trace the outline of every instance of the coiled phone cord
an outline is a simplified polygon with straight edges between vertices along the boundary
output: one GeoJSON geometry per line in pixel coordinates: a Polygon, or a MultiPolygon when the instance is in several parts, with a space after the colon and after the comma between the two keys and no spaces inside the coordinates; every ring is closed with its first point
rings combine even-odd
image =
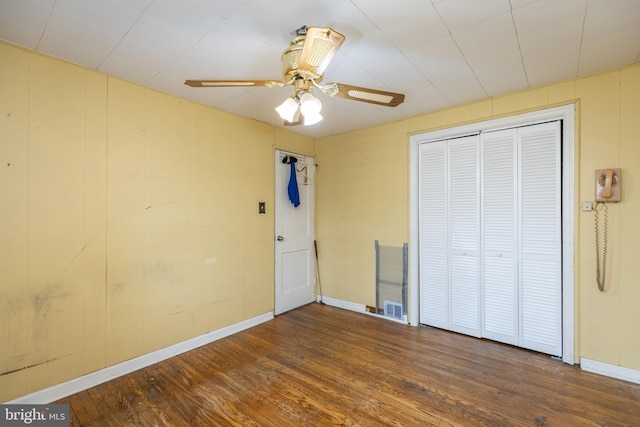
{"type": "Polygon", "coordinates": [[[596,262],[597,266],[596,269],[598,289],[604,291],[605,284],[606,268],[607,246],[607,241],[608,237],[607,230],[608,211],[606,203],[596,203],[595,208],[595,236],[596,258],[596,262]],[[598,207],[600,204],[604,205],[603,212],[604,210],[603,225],[603,239],[602,262],[602,267],[601,269],[600,252],[600,245],[598,207]]]}

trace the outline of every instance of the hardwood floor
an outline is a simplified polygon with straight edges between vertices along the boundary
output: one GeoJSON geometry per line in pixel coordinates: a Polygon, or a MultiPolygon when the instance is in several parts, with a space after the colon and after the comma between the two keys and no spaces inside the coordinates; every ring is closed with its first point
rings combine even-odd
{"type": "Polygon", "coordinates": [[[56,403],[69,403],[72,425],[199,426],[318,426],[331,425],[375,426],[640,426],[640,386],[588,373],[545,355],[427,327],[416,328],[315,303],[282,315],[264,324],[63,399],[56,403]]]}

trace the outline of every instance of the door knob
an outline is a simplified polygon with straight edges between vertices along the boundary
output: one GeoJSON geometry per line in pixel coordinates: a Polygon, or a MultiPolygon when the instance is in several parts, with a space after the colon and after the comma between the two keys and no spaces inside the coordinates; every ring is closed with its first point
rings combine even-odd
{"type": "Polygon", "coordinates": [[[277,241],[283,241],[284,239],[284,237],[280,235],[277,236],[277,241]]]}

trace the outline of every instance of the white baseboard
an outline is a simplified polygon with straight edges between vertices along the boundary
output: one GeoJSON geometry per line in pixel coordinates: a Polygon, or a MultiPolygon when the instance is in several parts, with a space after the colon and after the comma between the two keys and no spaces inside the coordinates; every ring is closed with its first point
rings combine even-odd
{"type": "Polygon", "coordinates": [[[155,351],[85,375],[15,399],[5,403],[12,404],[47,404],[132,372],[191,350],[250,328],[273,319],[273,313],[269,312],[243,321],[155,351]]]}
{"type": "Polygon", "coordinates": [[[584,358],[580,358],[580,366],[582,370],[606,376],[630,382],[640,384],[640,370],[636,370],[615,365],[613,365],[597,361],[584,358]]]}
{"type": "Polygon", "coordinates": [[[318,295],[318,302],[322,302],[330,306],[344,309],[360,313],[366,313],[366,305],[351,302],[330,297],[326,296],[322,296],[318,295]]]}
{"type": "Polygon", "coordinates": [[[408,322],[405,315],[403,320],[401,320],[385,316],[380,315],[375,313],[368,312],[365,305],[352,302],[319,295],[316,302],[322,302],[327,305],[360,313],[365,314],[383,319],[392,321],[403,324],[407,324],[408,322]]]}

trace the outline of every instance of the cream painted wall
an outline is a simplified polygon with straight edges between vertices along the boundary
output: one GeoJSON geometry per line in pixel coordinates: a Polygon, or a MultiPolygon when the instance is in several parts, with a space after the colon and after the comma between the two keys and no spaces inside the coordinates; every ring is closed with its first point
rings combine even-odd
{"type": "Polygon", "coordinates": [[[318,159],[316,196],[317,228],[316,233],[321,271],[322,289],[324,295],[349,301],[375,306],[375,239],[383,245],[399,246],[408,241],[408,149],[406,123],[401,122],[319,140],[317,147],[318,159]]]}
{"type": "Polygon", "coordinates": [[[0,383],[0,403],[205,333],[272,311],[274,294],[274,149],[280,148],[315,156],[314,140],[158,92],[0,42],[0,383]],[[267,215],[258,215],[258,200],[267,202],[267,215]]]}
{"type": "Polygon", "coordinates": [[[577,341],[576,356],[634,369],[640,369],[640,270],[639,254],[640,224],[637,220],[640,210],[640,65],[588,77],[567,81],[359,131],[317,140],[318,182],[317,205],[317,238],[321,253],[320,263],[323,291],[326,296],[361,304],[375,305],[375,274],[374,239],[386,245],[398,245],[409,240],[409,158],[409,135],[566,104],[576,104],[576,213],[575,217],[576,333],[577,341]],[[599,292],[595,280],[594,213],[580,212],[579,201],[594,201],[594,169],[622,167],[623,202],[609,205],[609,254],[606,292],[599,292]]]}

